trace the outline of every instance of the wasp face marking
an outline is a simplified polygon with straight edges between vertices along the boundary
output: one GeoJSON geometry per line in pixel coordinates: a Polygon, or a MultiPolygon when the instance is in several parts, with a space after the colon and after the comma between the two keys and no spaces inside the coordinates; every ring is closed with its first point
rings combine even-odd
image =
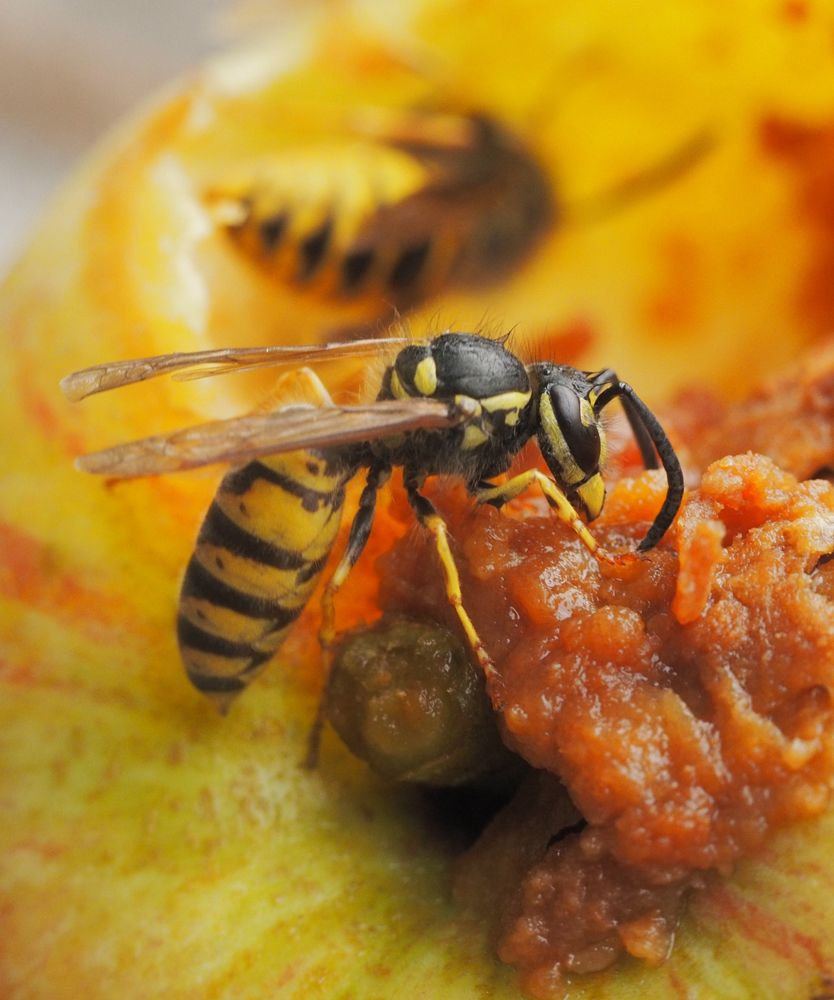
{"type": "Polygon", "coordinates": [[[549,388],[548,397],[554,417],[574,465],[584,474],[592,474],[598,471],[601,451],[601,437],[594,413],[587,399],[579,396],[573,388],[562,384],[556,384],[549,388]]]}
{"type": "Polygon", "coordinates": [[[589,397],[593,389],[592,384],[572,369],[542,364],[534,367],[539,380],[538,395],[539,409],[538,436],[542,453],[554,477],[566,492],[585,512],[590,520],[598,516],[603,506],[605,491],[599,469],[605,453],[605,435],[589,397]]]}
{"type": "Polygon", "coordinates": [[[420,395],[427,396],[432,396],[436,391],[438,385],[436,364],[433,357],[429,356],[419,362],[415,370],[413,382],[415,387],[420,395]]]}
{"type": "Polygon", "coordinates": [[[539,412],[540,422],[538,434],[541,449],[549,468],[558,481],[569,487],[581,483],[586,475],[573,456],[568,442],[563,433],[555,412],[550,394],[544,391],[539,398],[539,412]]]}
{"type": "Polygon", "coordinates": [[[605,487],[601,474],[596,473],[585,482],[576,487],[576,492],[589,520],[594,520],[601,512],[605,497],[605,487]]]}

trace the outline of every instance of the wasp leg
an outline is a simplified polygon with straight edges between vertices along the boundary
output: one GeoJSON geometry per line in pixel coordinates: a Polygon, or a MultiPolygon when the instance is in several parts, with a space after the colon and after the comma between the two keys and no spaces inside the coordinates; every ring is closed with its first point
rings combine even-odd
{"type": "Polygon", "coordinates": [[[446,524],[432,503],[419,491],[425,479],[410,471],[404,471],[404,484],[408,500],[419,522],[432,534],[443,571],[447,596],[456,612],[470,644],[483,670],[489,686],[494,706],[499,709],[503,701],[503,682],[485,648],[463,604],[459,575],[449,544],[448,531],[446,524]]]}
{"type": "Polygon", "coordinates": [[[371,467],[367,475],[366,484],[361,494],[357,511],[352,523],[346,547],[335,570],[327,583],[321,600],[322,620],[319,632],[319,638],[323,661],[324,685],[318,707],[308,739],[308,746],[304,764],[307,769],[314,769],[317,765],[321,735],[326,714],[333,643],[336,636],[334,598],[358,560],[371,533],[375,510],[377,492],[390,476],[390,467],[371,467]]]}
{"type": "Polygon", "coordinates": [[[600,546],[565,495],[560,491],[554,482],[538,470],[534,469],[517,475],[505,483],[487,488],[479,486],[472,491],[478,503],[489,503],[500,506],[519,495],[534,483],[539,486],[551,507],[555,510],[559,519],[573,529],[588,549],[600,562],[615,566],[623,566],[636,561],[637,557],[634,553],[611,553],[600,546]]]}

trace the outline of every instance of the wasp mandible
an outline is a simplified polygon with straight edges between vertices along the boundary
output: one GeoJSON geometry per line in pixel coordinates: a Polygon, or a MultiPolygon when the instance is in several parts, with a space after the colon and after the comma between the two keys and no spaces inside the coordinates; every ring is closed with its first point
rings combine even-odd
{"type": "Polygon", "coordinates": [[[81,470],[120,477],[154,475],[220,462],[235,463],[222,481],[202,526],[181,587],[177,630],[183,662],[191,682],[224,709],[262,670],[303,610],[326,563],[338,529],[347,483],[364,469],[367,477],[344,551],[323,593],[320,638],[326,656],[335,638],[333,600],[361,553],[371,532],[377,494],[395,467],[401,467],[407,499],[418,521],[434,538],[449,598],[496,699],[500,701],[500,679],[464,606],[445,522],[422,490],[428,476],[452,476],[461,479],[475,501],[501,507],[531,486],[538,486],[557,515],[602,563],[621,565],[636,558],[635,552],[611,553],[600,547],[579,514],[592,521],[602,510],[605,491],[600,469],[605,460],[606,438],[599,414],[612,400],[620,398],[647,468],[665,467],[668,486],[664,503],[636,552],[643,553],[657,545],[673,521],[683,498],[683,474],[676,454],[658,421],[633,390],[610,369],[591,373],[547,361],[525,364],[500,341],[476,334],[449,331],[428,339],[392,338],[313,346],[230,349],[163,356],[102,365],[70,375],[61,385],[72,400],[170,372],[192,377],[264,366],[376,355],[382,348],[397,348],[395,359],[385,370],[376,401],[364,406],[336,406],[310,368],[298,373],[318,396],[319,407],[295,406],[197,426],[88,454],[76,462],[81,470]],[[506,472],[522,447],[535,437],[553,479],[534,468],[496,484],[492,479],[506,472]]]}

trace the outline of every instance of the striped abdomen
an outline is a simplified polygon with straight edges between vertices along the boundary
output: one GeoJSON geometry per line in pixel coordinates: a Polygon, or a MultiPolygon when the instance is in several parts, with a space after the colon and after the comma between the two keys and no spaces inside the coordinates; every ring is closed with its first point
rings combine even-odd
{"type": "Polygon", "coordinates": [[[307,602],[326,562],[340,524],[347,470],[330,467],[318,452],[301,451],[255,460],[226,474],[202,525],[193,555],[186,570],[179,601],[178,634],[181,655],[191,682],[224,709],[254,679],[276,651],[307,602]]]}

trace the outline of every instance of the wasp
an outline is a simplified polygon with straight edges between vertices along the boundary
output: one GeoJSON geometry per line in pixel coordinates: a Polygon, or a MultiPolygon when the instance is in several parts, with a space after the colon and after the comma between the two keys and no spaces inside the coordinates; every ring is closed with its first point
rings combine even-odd
{"type": "Polygon", "coordinates": [[[345,123],[349,136],[340,142],[286,149],[207,187],[204,195],[216,219],[244,255],[281,284],[336,305],[353,306],[369,320],[391,318],[450,288],[475,289],[493,286],[518,270],[556,223],[587,221],[603,217],[664,187],[696,164],[713,146],[713,136],[702,131],[661,160],[584,204],[561,204],[551,178],[522,138],[484,112],[454,113],[417,108],[397,110],[368,107],[353,112],[345,123]]]}
{"type": "Polygon", "coordinates": [[[479,288],[505,278],[525,260],[556,218],[550,181],[532,153],[512,133],[487,115],[446,113],[417,109],[398,111],[367,107],[350,115],[347,141],[290,149],[239,171],[237,175],[207,188],[206,199],[233,242],[261,269],[289,287],[341,304],[363,306],[375,316],[401,312],[428,299],[449,286],[479,288]]]}
{"type": "Polygon", "coordinates": [[[181,656],[192,684],[224,709],[260,673],[306,605],[329,556],[339,525],[347,483],[364,470],[365,483],[342,556],[323,591],[320,639],[326,654],[335,641],[334,599],[360,555],[371,533],[377,494],[396,466],[402,469],[405,493],[418,522],[433,536],[450,601],[484,673],[494,702],[501,702],[501,680],[465,608],[445,522],[422,489],[429,476],[459,477],[474,500],[500,507],[532,486],[540,489],[556,514],[601,562],[621,566],[657,545],[673,521],[683,497],[683,474],[676,454],[657,419],[632,389],[610,369],[590,373],[548,361],[526,364],[502,342],[476,334],[449,331],[422,341],[392,338],[302,347],[277,346],[174,354],[98,366],[67,377],[61,385],[72,400],[169,372],[192,377],[277,364],[305,364],[316,360],[375,355],[383,348],[397,349],[393,362],[385,368],[374,403],[338,407],[309,367],[296,373],[318,398],[318,406],[296,405],[197,426],[89,454],[76,461],[80,470],[120,477],[166,473],[221,462],[232,463],[202,524],[181,588],[177,628],[181,656]],[[615,399],[620,399],[647,468],[664,467],[668,483],[665,501],[636,552],[609,553],[597,543],[579,513],[592,522],[602,510],[605,492],[601,471],[607,448],[601,412],[615,399]],[[525,444],[535,438],[551,476],[533,468],[496,483],[525,444]]]}

